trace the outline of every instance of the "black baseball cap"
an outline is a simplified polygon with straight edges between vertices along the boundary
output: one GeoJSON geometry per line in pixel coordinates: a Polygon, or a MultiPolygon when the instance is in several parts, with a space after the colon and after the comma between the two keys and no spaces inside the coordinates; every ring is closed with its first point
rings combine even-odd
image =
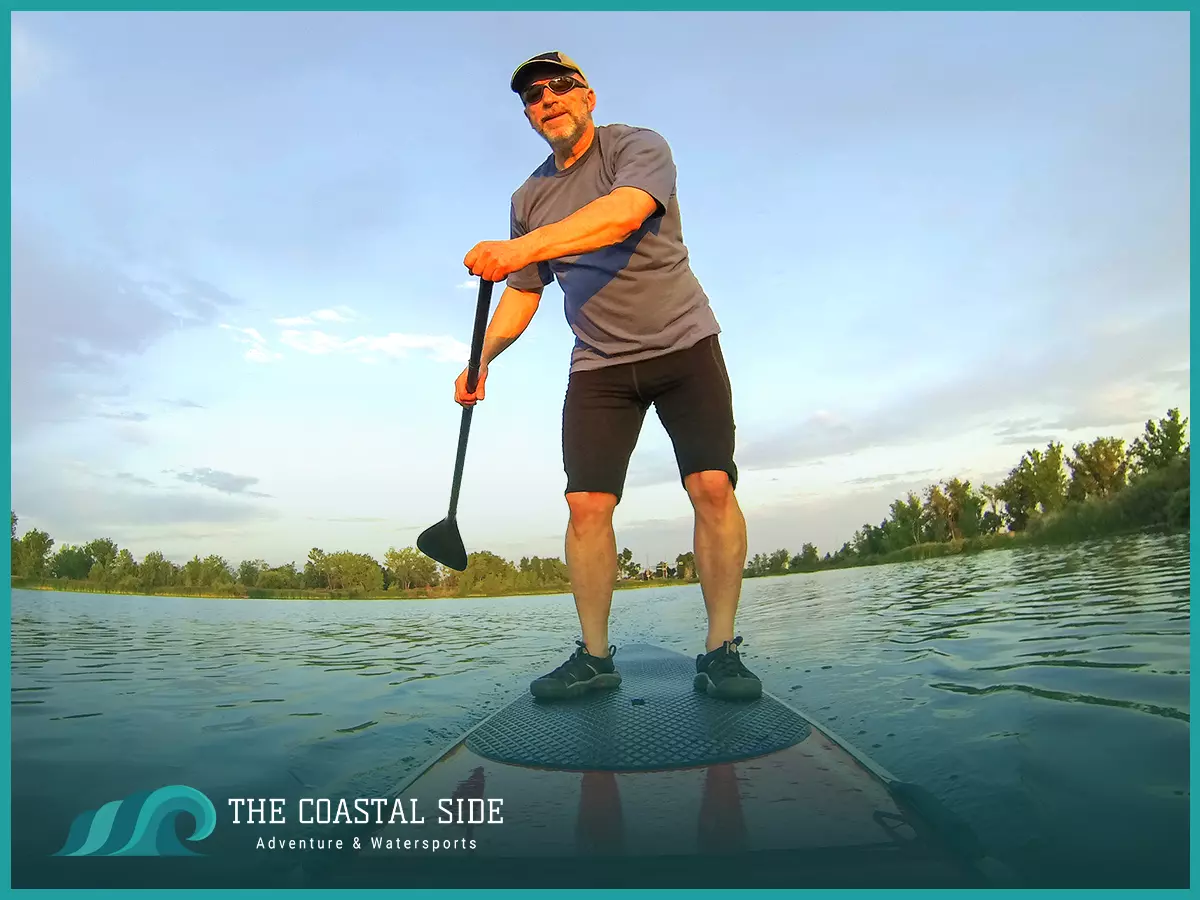
{"type": "Polygon", "coordinates": [[[510,86],[514,93],[520,93],[523,86],[525,78],[531,71],[543,68],[560,70],[577,74],[583,82],[587,85],[587,78],[577,64],[569,57],[560,51],[549,51],[529,58],[520,64],[514,71],[510,80],[510,86]]]}

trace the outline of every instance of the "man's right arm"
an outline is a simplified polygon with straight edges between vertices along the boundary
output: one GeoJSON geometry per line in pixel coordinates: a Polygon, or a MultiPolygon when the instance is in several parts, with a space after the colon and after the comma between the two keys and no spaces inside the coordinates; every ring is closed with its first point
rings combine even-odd
{"type": "MultiPolygon", "coordinates": [[[[480,377],[474,394],[466,391],[467,369],[456,380],[456,401],[465,407],[485,398],[485,386],[488,364],[515,342],[526,329],[538,308],[544,287],[552,278],[549,267],[544,264],[534,263],[508,276],[507,284],[485,333],[481,359],[480,377]]],[[[516,194],[510,206],[510,238],[515,238],[527,233],[528,229],[517,209],[516,194]]]]}
{"type": "MultiPolygon", "coordinates": [[[[529,324],[539,305],[543,289],[552,277],[547,266],[534,263],[508,275],[507,284],[485,337],[482,362],[485,366],[515,341],[529,324]]],[[[528,234],[528,227],[517,206],[525,207],[524,203],[518,203],[519,190],[510,201],[510,240],[528,234]]]]}
{"type": "Polygon", "coordinates": [[[485,333],[479,377],[474,393],[467,391],[468,369],[464,369],[455,381],[455,399],[460,405],[471,406],[486,397],[486,382],[489,363],[518,339],[530,323],[540,304],[541,290],[528,290],[506,287],[485,333]]]}
{"type": "Polygon", "coordinates": [[[531,291],[518,289],[510,286],[505,288],[485,334],[482,356],[482,365],[486,366],[520,337],[531,321],[539,306],[542,290],[531,291]]]}

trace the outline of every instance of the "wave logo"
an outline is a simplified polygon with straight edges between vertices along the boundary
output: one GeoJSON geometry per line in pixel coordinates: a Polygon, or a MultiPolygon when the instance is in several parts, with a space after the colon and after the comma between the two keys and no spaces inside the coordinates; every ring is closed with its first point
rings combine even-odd
{"type": "Polygon", "coordinates": [[[195,821],[194,831],[187,841],[201,841],[213,833],[217,819],[215,808],[206,795],[186,785],[169,785],[152,791],[140,792],[81,814],[73,821],[64,845],[54,856],[93,856],[202,856],[181,843],[175,831],[175,818],[182,814],[189,814],[195,821]]]}

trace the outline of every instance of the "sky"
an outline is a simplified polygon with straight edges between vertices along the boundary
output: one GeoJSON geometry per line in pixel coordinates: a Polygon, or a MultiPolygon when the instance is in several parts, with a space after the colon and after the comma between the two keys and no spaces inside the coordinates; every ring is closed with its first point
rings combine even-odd
{"type": "MultiPolygon", "coordinates": [[[[954,476],[995,483],[1031,448],[1110,435],[1130,440],[1173,405],[1189,415],[1189,23],[1187,14],[470,13],[446,14],[21,13],[12,15],[12,494],[20,530],[43,528],[61,545],[106,536],[134,552],[302,563],[312,547],[384,555],[446,515],[461,411],[451,396],[468,355],[477,291],[461,260],[477,241],[508,238],[509,196],[548,154],[507,85],[517,62],[559,48],[581,64],[597,94],[596,120],[652,127],[671,144],[689,259],[715,310],[734,391],[739,485],[752,554],[811,543],[831,552],[907,492],[954,476]]],[[[458,518],[467,550],[562,557],[566,513],[559,427],[572,341],[558,285],[549,286],[528,332],[493,364],[471,431],[458,518]]],[[[649,565],[691,549],[692,519],[663,426],[649,414],[631,463],[627,490],[614,518],[618,544],[649,565]]]]}

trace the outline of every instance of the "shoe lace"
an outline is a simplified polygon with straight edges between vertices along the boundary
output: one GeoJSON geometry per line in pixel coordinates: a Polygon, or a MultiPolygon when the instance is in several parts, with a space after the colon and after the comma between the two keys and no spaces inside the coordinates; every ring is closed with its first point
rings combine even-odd
{"type": "Polygon", "coordinates": [[[743,639],[740,635],[731,640],[723,642],[721,649],[723,652],[718,653],[710,664],[710,668],[727,675],[738,676],[751,674],[742,661],[737,648],[742,644],[743,639]]]}
{"type": "MultiPolygon", "coordinates": [[[[567,660],[557,667],[551,674],[554,676],[562,675],[571,670],[584,655],[588,655],[586,642],[579,640],[575,640],[576,649],[567,660]]],[[[616,646],[609,646],[609,656],[610,658],[616,653],[616,646]]]]}

